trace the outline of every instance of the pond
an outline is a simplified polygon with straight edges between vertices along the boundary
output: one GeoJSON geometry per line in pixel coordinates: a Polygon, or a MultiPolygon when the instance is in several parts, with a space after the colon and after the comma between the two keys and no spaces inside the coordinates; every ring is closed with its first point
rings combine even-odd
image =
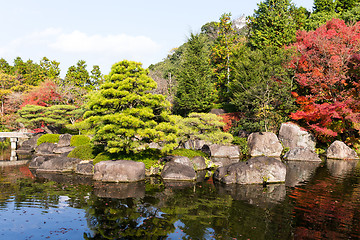
{"type": "Polygon", "coordinates": [[[358,161],[341,161],[329,160],[325,163],[312,163],[290,162],[288,164],[286,184],[273,184],[265,186],[253,185],[224,185],[213,182],[206,172],[199,175],[199,181],[194,183],[164,182],[157,178],[149,178],[142,182],[117,184],[94,182],[88,177],[76,175],[54,174],[46,174],[38,175],[31,171],[26,165],[8,166],[9,161],[0,168],[0,239],[257,239],[360,239],[360,167],[358,161]]]}

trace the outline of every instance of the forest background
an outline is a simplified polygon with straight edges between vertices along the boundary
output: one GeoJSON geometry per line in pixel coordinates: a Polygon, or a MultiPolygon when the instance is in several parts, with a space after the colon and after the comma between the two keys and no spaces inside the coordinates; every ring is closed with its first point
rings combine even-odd
{"type": "Polygon", "coordinates": [[[82,60],[69,68],[64,78],[60,78],[59,62],[44,57],[39,63],[17,57],[11,66],[4,58],[0,59],[0,69],[1,131],[12,131],[26,128],[36,132],[58,133],[63,132],[80,132],[94,135],[93,141],[104,146],[105,150],[111,153],[136,151],[142,142],[147,143],[154,141],[166,143],[165,151],[175,148],[180,141],[205,135],[214,142],[237,142],[242,133],[260,131],[277,132],[281,123],[293,120],[316,135],[319,145],[325,146],[335,139],[344,141],[355,148],[359,147],[360,113],[359,91],[360,85],[360,0],[315,0],[312,13],[301,7],[297,7],[289,0],[266,0],[259,3],[253,15],[237,19],[231,19],[231,13],[224,13],[217,22],[204,23],[199,33],[192,33],[184,44],[172,50],[162,62],[150,65],[148,69],[143,69],[140,63],[125,61],[114,64],[109,74],[104,76],[96,64],[89,73],[86,62],[82,60]],[[209,129],[205,127],[216,121],[215,117],[200,113],[207,113],[212,109],[225,109],[222,119],[226,124],[223,128],[227,135],[216,131],[221,124],[209,129]],[[197,129],[191,129],[195,124],[197,129]]]}

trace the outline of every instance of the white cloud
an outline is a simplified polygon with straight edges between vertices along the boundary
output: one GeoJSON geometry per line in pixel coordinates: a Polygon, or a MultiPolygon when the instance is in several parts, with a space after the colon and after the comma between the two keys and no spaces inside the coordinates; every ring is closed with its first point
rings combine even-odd
{"type": "Polygon", "coordinates": [[[0,57],[7,58],[9,62],[19,56],[24,60],[31,59],[38,62],[42,57],[46,56],[61,63],[62,75],[66,73],[68,67],[75,64],[80,59],[85,60],[89,66],[98,65],[103,69],[106,74],[110,69],[111,65],[124,59],[132,60],[144,63],[145,66],[160,60],[163,56],[164,50],[160,45],[148,37],[144,36],[132,36],[124,34],[106,35],[92,35],[79,31],[67,32],[58,28],[49,28],[42,31],[37,31],[15,39],[4,40],[0,40],[0,57]]]}

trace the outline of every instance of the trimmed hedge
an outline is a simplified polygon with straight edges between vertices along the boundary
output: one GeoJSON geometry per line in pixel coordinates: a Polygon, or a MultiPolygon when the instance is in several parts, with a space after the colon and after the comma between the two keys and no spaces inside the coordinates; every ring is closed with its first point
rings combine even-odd
{"type": "Polygon", "coordinates": [[[39,138],[37,141],[37,145],[39,145],[46,142],[51,143],[57,143],[59,142],[59,138],[60,134],[45,134],[40,137],[39,138]]]}
{"type": "Polygon", "coordinates": [[[90,160],[95,158],[95,157],[93,153],[94,149],[94,145],[90,144],[86,144],[86,145],[77,146],[76,148],[71,151],[68,155],[68,157],[73,158],[77,158],[83,160],[90,160]]]}
{"type": "Polygon", "coordinates": [[[70,141],[70,146],[78,147],[76,146],[78,146],[90,144],[90,138],[88,136],[82,135],[76,135],[72,136],[72,137],[70,141]]]}

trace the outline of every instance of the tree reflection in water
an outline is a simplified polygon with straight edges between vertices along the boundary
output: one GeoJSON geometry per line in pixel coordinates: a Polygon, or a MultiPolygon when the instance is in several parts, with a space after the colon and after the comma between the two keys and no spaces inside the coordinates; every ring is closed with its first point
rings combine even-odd
{"type": "MultiPolygon", "coordinates": [[[[31,175],[24,166],[11,168],[0,168],[0,212],[13,202],[20,212],[36,208],[46,209],[60,208],[64,211],[81,208],[85,213],[81,220],[73,221],[87,221],[83,235],[75,238],[96,239],[274,239],[344,238],[360,238],[360,172],[353,162],[330,162],[329,165],[311,166],[304,171],[300,171],[304,167],[295,163],[289,164],[290,181],[286,184],[277,184],[264,186],[254,185],[224,185],[212,182],[211,178],[199,183],[163,182],[158,179],[147,179],[146,182],[112,184],[108,183],[94,182],[88,177],[75,175],[51,174],[31,175]]],[[[31,216],[34,221],[41,221],[45,216],[43,214],[31,216]]],[[[61,228],[61,222],[56,227],[61,228]]],[[[73,235],[79,234],[74,230],[73,235]]]]}

